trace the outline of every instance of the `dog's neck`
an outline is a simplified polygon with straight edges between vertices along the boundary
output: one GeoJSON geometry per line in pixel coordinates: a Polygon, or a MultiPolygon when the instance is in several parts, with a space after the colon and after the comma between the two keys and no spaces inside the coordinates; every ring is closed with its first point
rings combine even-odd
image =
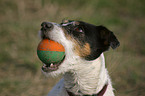
{"type": "Polygon", "coordinates": [[[88,61],[84,62],[81,62],[85,64],[78,64],[79,67],[76,68],[70,72],[68,72],[64,74],[65,86],[66,89],[71,92],[78,95],[87,94],[92,94],[96,93],[100,91],[107,81],[108,77],[107,72],[105,68],[105,63],[103,54],[101,54],[101,56],[95,60],[94,61],[86,62],[88,61]]]}

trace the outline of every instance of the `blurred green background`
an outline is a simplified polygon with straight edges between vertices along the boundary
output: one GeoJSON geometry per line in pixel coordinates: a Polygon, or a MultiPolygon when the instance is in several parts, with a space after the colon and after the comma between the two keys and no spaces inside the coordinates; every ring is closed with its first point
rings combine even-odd
{"type": "Polygon", "coordinates": [[[67,19],[81,20],[90,23],[97,25],[104,25],[109,29],[113,31],[118,38],[122,45],[117,49],[115,51],[111,49],[111,50],[105,53],[106,59],[106,65],[109,71],[109,73],[112,79],[113,85],[116,90],[115,91],[116,96],[145,96],[145,74],[144,76],[145,68],[145,13],[145,0],[0,0],[0,96],[45,96],[54,85],[58,81],[60,77],[56,78],[47,78],[42,74],[40,69],[42,65],[36,54],[37,46],[40,40],[38,38],[38,30],[40,29],[40,25],[43,21],[47,21],[60,23],[64,18],[67,19]]]}

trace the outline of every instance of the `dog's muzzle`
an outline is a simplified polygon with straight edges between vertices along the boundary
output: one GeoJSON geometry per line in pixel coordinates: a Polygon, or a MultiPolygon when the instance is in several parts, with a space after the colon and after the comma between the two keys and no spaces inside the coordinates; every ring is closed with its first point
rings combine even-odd
{"type": "MultiPolygon", "coordinates": [[[[55,26],[60,26],[60,25],[55,23],[49,22],[43,22],[41,25],[42,29],[41,27],[41,35],[42,39],[47,39],[52,40],[52,38],[49,38],[52,36],[51,33],[55,33],[53,30],[57,27],[55,26]]],[[[64,56],[63,60],[57,63],[44,64],[42,67],[43,72],[49,72],[56,71],[63,61],[64,61],[65,57],[64,56]]]]}

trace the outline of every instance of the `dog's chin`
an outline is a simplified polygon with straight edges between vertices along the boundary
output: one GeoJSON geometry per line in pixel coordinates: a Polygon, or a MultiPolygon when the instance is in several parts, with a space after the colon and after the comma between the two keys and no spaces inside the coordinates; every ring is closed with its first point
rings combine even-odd
{"type": "MultiPolygon", "coordinates": [[[[62,64],[61,64],[55,68],[52,68],[52,69],[48,67],[48,68],[44,70],[43,67],[41,70],[43,74],[47,77],[55,77],[61,75],[59,74],[64,74],[66,70],[62,70],[61,65],[64,65],[62,64]]],[[[45,65],[46,64],[42,65],[45,66],[45,65]]]]}

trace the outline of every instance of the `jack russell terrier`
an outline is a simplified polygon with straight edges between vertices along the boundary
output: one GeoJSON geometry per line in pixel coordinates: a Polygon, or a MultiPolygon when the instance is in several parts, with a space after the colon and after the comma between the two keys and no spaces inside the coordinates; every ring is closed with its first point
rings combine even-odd
{"type": "Polygon", "coordinates": [[[42,39],[48,39],[53,40],[63,45],[65,49],[65,56],[62,62],[58,64],[44,64],[42,68],[42,72],[47,76],[56,76],[63,73],[63,77],[54,87],[48,94],[48,96],[114,96],[113,90],[110,78],[107,70],[105,67],[105,62],[103,52],[107,51],[110,47],[113,49],[117,48],[120,44],[113,32],[107,29],[106,27],[102,26],[97,26],[81,21],[68,20],[64,20],[61,24],[58,24],[50,22],[43,22],[41,25],[42,27],[39,33],[42,39]]]}

